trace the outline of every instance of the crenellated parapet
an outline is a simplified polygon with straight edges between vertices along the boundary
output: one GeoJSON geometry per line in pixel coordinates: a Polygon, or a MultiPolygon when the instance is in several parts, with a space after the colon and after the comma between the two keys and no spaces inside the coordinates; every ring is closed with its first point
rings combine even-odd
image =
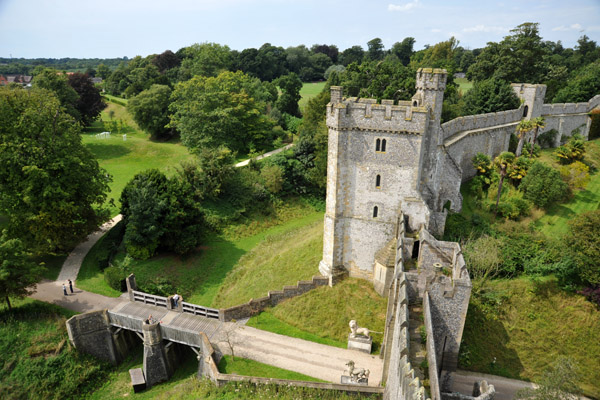
{"type": "Polygon", "coordinates": [[[593,105],[596,103],[600,103],[600,96],[597,96],[587,102],[570,103],[544,104],[542,112],[542,116],[556,115],[560,115],[577,114],[587,113],[599,104],[593,105]]]}
{"type": "Polygon", "coordinates": [[[441,125],[443,140],[450,138],[460,132],[491,128],[510,124],[517,123],[521,120],[523,112],[523,105],[519,109],[483,114],[456,118],[441,125]]]}
{"type": "MultiPolygon", "coordinates": [[[[327,108],[327,116],[326,121],[329,128],[341,131],[346,130],[368,131],[395,134],[424,134],[429,116],[427,107],[417,106],[412,106],[410,102],[402,102],[405,104],[395,105],[392,100],[384,100],[379,105],[376,99],[354,98],[343,98],[332,95],[332,99],[327,108]]],[[[332,92],[338,89],[333,87],[332,92]]]]}

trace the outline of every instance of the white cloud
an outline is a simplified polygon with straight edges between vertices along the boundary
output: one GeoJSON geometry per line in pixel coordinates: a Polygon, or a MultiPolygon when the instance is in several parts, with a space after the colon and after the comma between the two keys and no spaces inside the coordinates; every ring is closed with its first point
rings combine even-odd
{"type": "Polygon", "coordinates": [[[503,27],[495,26],[487,26],[482,24],[478,24],[478,25],[471,27],[462,29],[463,32],[468,33],[486,32],[501,33],[508,32],[508,29],[503,27]]]}
{"type": "Polygon", "coordinates": [[[402,4],[397,5],[395,4],[390,4],[388,5],[388,9],[389,11],[393,11],[404,12],[409,11],[420,6],[420,0],[414,0],[414,1],[402,4]]]}
{"type": "Polygon", "coordinates": [[[584,28],[578,22],[567,27],[563,25],[553,28],[552,27],[552,31],[564,31],[577,30],[581,30],[584,28]]]}

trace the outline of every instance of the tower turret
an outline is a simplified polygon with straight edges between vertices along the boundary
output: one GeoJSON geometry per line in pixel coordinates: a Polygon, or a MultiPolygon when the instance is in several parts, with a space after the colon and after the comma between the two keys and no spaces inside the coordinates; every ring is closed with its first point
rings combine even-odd
{"type": "Polygon", "coordinates": [[[430,121],[439,124],[441,117],[444,89],[446,88],[447,74],[446,70],[435,68],[419,68],[417,72],[416,81],[416,93],[412,99],[412,105],[420,107],[430,107],[431,111],[430,121]]]}

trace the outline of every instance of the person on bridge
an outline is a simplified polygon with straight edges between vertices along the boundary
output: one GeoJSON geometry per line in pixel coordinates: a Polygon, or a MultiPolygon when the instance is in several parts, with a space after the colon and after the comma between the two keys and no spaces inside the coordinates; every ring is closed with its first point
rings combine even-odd
{"type": "Polygon", "coordinates": [[[178,302],[180,298],[181,297],[177,294],[176,293],[173,297],[174,307],[178,308],[178,302]]]}
{"type": "Polygon", "coordinates": [[[64,295],[67,296],[68,296],[67,289],[66,290],[66,286],[63,282],[62,286],[64,295]]]}
{"type": "Polygon", "coordinates": [[[73,284],[71,280],[69,279],[68,278],[68,282],[71,294],[72,293],[74,293],[73,290],[73,284]]]}

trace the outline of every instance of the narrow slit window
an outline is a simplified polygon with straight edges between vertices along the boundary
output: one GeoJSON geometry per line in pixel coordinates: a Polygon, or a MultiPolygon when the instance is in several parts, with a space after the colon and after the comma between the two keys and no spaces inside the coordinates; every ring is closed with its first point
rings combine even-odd
{"type": "Polygon", "coordinates": [[[381,144],[381,152],[385,152],[386,150],[386,139],[382,139],[381,144]]]}
{"type": "Polygon", "coordinates": [[[382,176],[378,175],[376,177],[376,188],[380,188],[381,184],[381,177],[382,176]]]}
{"type": "Polygon", "coordinates": [[[373,218],[377,218],[378,214],[378,208],[376,205],[373,209],[373,218]]]}
{"type": "Polygon", "coordinates": [[[381,141],[382,140],[378,139],[376,141],[376,151],[379,152],[380,150],[381,145],[381,141]]]}

